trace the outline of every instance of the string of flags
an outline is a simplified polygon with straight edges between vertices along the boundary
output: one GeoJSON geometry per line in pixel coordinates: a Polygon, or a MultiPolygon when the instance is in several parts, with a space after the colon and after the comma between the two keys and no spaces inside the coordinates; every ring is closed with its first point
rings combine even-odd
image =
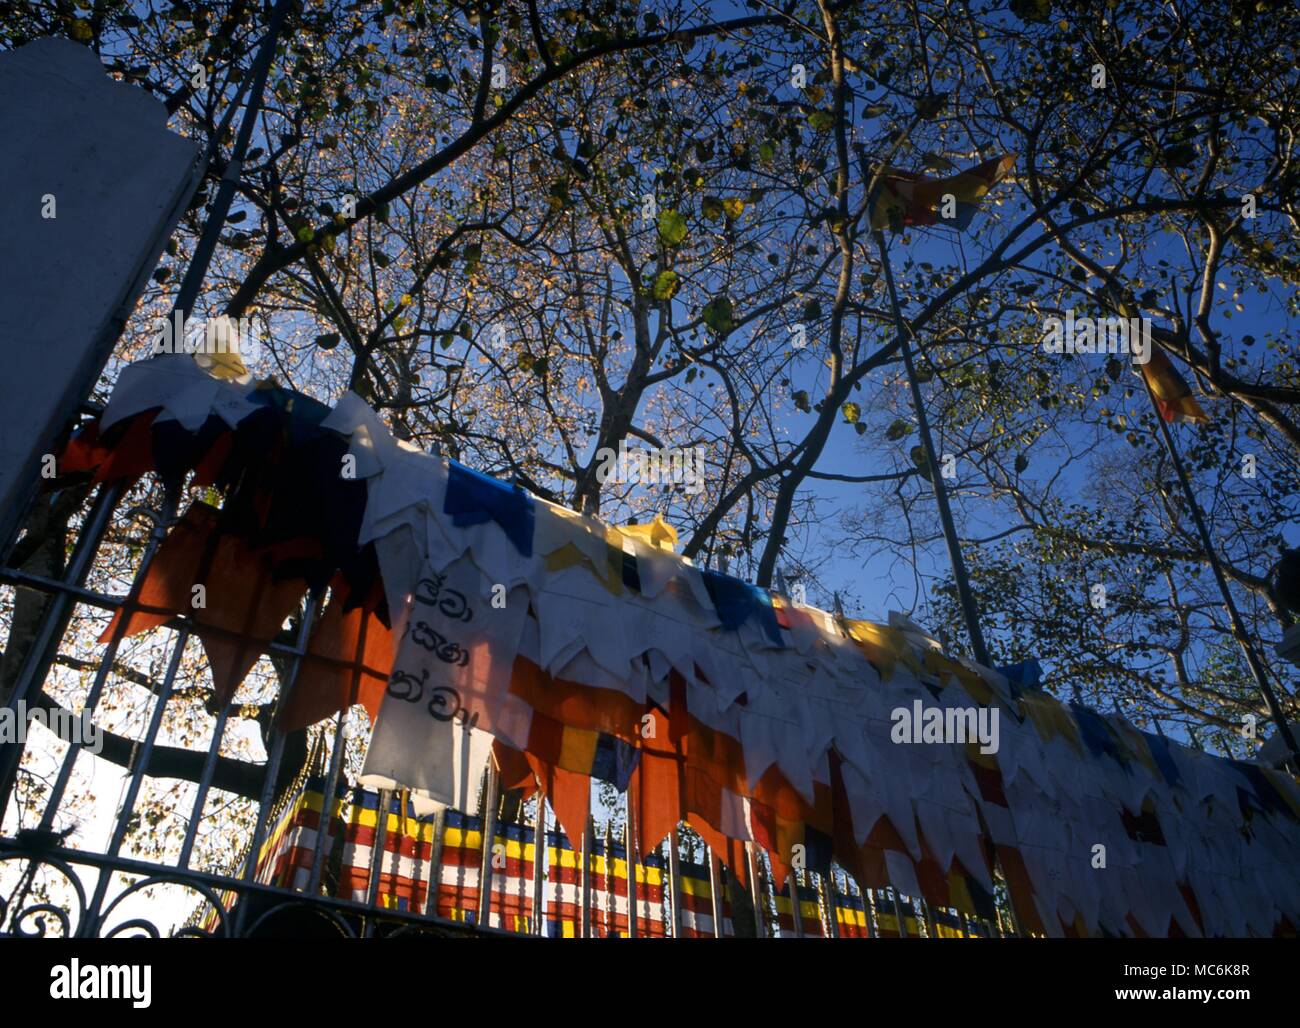
{"type": "MultiPolygon", "coordinates": [[[[395,911],[431,914],[472,925],[479,923],[484,830],[482,817],[448,809],[439,816],[417,814],[408,792],[371,790],[339,781],[330,804],[319,758],[302,772],[283,800],[258,854],[254,881],[299,893],[320,894],[395,911]]],[[[546,831],[546,890],[542,902],[535,906],[535,826],[498,821],[493,828],[487,926],[513,933],[534,934],[537,911],[548,938],[582,938],[583,861],[562,832],[546,831]]],[[[719,924],[713,924],[714,901],[709,866],[689,859],[679,861],[676,888],[668,889],[668,861],[657,850],[634,862],[637,938],[727,938],[736,935],[727,871],[720,870],[719,924]],[[671,912],[674,904],[681,909],[675,921],[671,912]]],[[[628,937],[628,864],[625,847],[607,836],[590,838],[586,877],[588,938],[628,937]]],[[[825,918],[834,919],[840,939],[899,936],[891,899],[877,898],[877,922],[870,928],[866,899],[833,876],[830,905],[810,880],[798,884],[802,936],[823,938],[825,918]]],[[[771,925],[775,937],[794,937],[788,894],[769,895],[761,888],[760,933],[771,925]]],[[[954,938],[976,935],[952,912],[934,910],[935,937],[954,938]]],[[[190,922],[210,934],[219,928],[218,914],[205,906],[190,922]]],[[[906,921],[911,938],[919,935],[916,917],[906,921]]],[[[226,893],[222,904],[232,908],[237,896],[226,893]]]]}
{"type": "Polygon", "coordinates": [[[417,817],[441,809],[467,810],[485,764],[500,767],[502,787],[543,793],[569,841],[582,838],[593,777],[627,793],[639,853],[648,855],[680,821],[691,824],[742,887],[748,882],[747,846],[765,853],[778,895],[794,867],[826,876],[834,861],[864,889],[891,886],[932,906],[977,917],[1001,876],[1023,931],[1052,935],[1271,935],[1300,923],[1300,886],[1291,856],[1300,833],[1300,787],[1290,775],[1247,762],[1214,758],[1040,691],[1024,668],[999,671],[947,655],[920,627],[898,614],[882,624],[836,616],[702,567],[676,554],[671,525],[613,527],[396,440],[375,412],[350,393],[333,408],[247,376],[218,380],[183,355],[157,357],[125,369],[103,416],[73,437],[58,460],[59,480],[127,481],[152,472],[173,490],[185,479],[220,493],[220,507],[196,500],[175,522],[104,635],[141,633],[187,614],[207,654],[218,699],[227,700],[305,594],[322,600],[299,672],[278,712],[279,728],[301,728],[360,703],[375,721],[361,783],[370,789],[408,789],[417,817]],[[205,585],[206,606],[191,606],[195,585],[205,585]]]}

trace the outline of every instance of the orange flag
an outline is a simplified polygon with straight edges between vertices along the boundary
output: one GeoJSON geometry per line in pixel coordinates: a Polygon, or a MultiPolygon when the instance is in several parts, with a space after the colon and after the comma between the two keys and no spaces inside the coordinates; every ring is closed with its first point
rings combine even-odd
{"type": "Polygon", "coordinates": [[[1143,374],[1154,395],[1157,407],[1162,417],[1169,422],[1186,420],[1198,423],[1209,421],[1208,416],[1196,401],[1188,384],[1172,365],[1167,356],[1159,349],[1152,347],[1150,359],[1146,364],[1140,365],[1143,374]]]}

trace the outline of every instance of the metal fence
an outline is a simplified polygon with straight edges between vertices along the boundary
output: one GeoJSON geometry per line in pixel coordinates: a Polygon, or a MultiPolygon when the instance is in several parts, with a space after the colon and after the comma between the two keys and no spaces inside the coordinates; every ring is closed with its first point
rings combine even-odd
{"type": "MultiPolygon", "coordinates": [[[[57,732],[31,729],[26,744],[0,739],[0,934],[49,936],[327,934],[374,937],[418,933],[491,934],[491,845],[502,810],[516,809],[489,768],[478,797],[483,839],[478,910],[465,920],[438,916],[439,862],[445,817],[437,818],[431,858],[422,865],[430,897],[421,909],[393,910],[378,893],[387,816],[379,815],[366,900],[327,895],[323,885],[325,823],[317,833],[310,875],[296,890],[268,884],[258,867],[276,816],[309,766],[309,749],[324,776],[326,797],[353,779],[369,727],[364,715],[344,712],[302,734],[277,730],[275,714],[292,692],[320,600],[305,599],[228,704],[216,704],[189,617],[172,616],[148,634],[124,638],[127,618],[112,615],[137,603],[145,567],[190,496],[184,489],[169,493],[151,476],[131,487],[109,485],[42,496],[0,568],[0,629],[7,638],[0,669],[0,690],[13,725],[37,710],[57,732]]],[[[765,856],[751,847],[747,870],[750,888],[742,891],[698,838],[685,827],[667,840],[664,920],[668,935],[701,934],[683,926],[693,897],[684,893],[680,861],[698,856],[709,877],[706,907],[715,934],[723,934],[726,906],[734,935],[807,935],[799,901],[813,894],[820,934],[832,937],[842,932],[844,896],[855,897],[863,912],[862,934],[908,934],[908,921],[896,893],[855,895],[846,875],[791,874],[783,897],[774,896],[765,856]]],[[[546,832],[552,820],[544,800],[533,805],[534,878],[528,932],[546,934],[546,832]]],[[[914,899],[913,934],[1002,935],[1002,910],[996,924],[930,910],[914,899]],[[936,916],[961,925],[954,933],[937,931],[936,916]]],[[[593,826],[589,821],[578,860],[578,936],[593,934],[593,826]]],[[[636,874],[628,870],[627,904],[635,910],[636,874]]]]}

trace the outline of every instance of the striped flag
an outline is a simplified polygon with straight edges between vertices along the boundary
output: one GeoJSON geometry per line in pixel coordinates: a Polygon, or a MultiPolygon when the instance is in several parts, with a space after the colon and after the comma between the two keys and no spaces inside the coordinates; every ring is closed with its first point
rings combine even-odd
{"type": "MultiPolygon", "coordinates": [[[[328,895],[367,903],[380,821],[380,794],[339,782],[326,821],[321,880],[328,895]]],[[[429,866],[432,854],[433,818],[416,816],[408,793],[399,793],[388,796],[382,854],[378,855],[379,882],[375,905],[388,909],[422,912],[427,901],[429,866]]],[[[323,780],[312,776],[270,832],[259,863],[259,880],[276,887],[305,891],[309,885],[325,808],[323,780]]]]}
{"type": "MultiPolygon", "coordinates": [[[[878,936],[882,938],[900,938],[899,922],[893,899],[884,890],[877,890],[875,899],[878,936]]],[[[899,898],[897,909],[902,911],[904,929],[908,938],[916,938],[920,936],[919,924],[910,900],[899,898]]]]}
{"type": "MultiPolygon", "coordinates": [[[[385,820],[381,852],[378,856],[379,879],[376,904],[387,909],[423,912],[427,904],[428,878],[432,855],[434,820],[432,816],[417,819],[408,793],[389,795],[384,807],[377,792],[356,787],[352,791],[348,820],[343,831],[337,895],[365,903],[369,896],[374,848],[379,842],[381,815],[385,820]]],[[[331,833],[336,832],[335,822],[331,819],[331,833]]]]}
{"type": "Polygon", "coordinates": [[[592,842],[591,857],[592,886],[590,893],[592,935],[597,938],[614,937],[626,937],[628,933],[628,898],[626,861],[622,846],[617,846],[608,839],[594,838],[592,842]]]}
{"type": "Polygon", "coordinates": [[[668,937],[665,914],[665,889],[664,858],[658,853],[652,853],[645,856],[642,863],[636,864],[636,894],[637,934],[639,938],[663,938],[668,937]]]}
{"type": "Polygon", "coordinates": [[[479,898],[479,885],[482,854],[482,823],[480,818],[450,809],[446,812],[440,864],[436,914],[444,918],[476,924],[479,898]]]}
{"type": "MultiPolygon", "coordinates": [[[[817,889],[811,885],[801,885],[796,883],[795,888],[799,903],[800,925],[803,937],[820,937],[824,935],[821,914],[820,899],[817,889]]],[[[796,938],[791,910],[791,901],[789,893],[789,883],[795,881],[792,877],[787,880],[787,889],[775,895],[778,926],[778,938],[796,938]]]]}
{"type": "MultiPolygon", "coordinates": [[[[710,938],[715,937],[711,886],[708,866],[683,861],[679,866],[679,877],[681,888],[681,916],[682,936],[686,938],[710,938]]],[[[721,937],[735,936],[731,908],[724,888],[722,894],[721,910],[722,914],[721,937]]]]}
{"type": "Polygon", "coordinates": [[[520,933],[532,933],[535,847],[533,840],[534,828],[498,822],[494,834],[492,858],[490,926],[520,933]]]}
{"type": "Polygon", "coordinates": [[[548,862],[547,880],[552,889],[546,912],[546,935],[551,938],[575,938],[581,936],[581,899],[580,854],[574,850],[564,833],[547,831],[548,862]]]}
{"type": "Polygon", "coordinates": [[[942,909],[932,909],[932,916],[938,938],[964,938],[968,936],[961,919],[958,915],[942,909]]]}
{"type": "Polygon", "coordinates": [[[838,935],[842,938],[867,938],[867,926],[865,902],[862,896],[842,891],[837,888],[833,892],[838,935]]]}

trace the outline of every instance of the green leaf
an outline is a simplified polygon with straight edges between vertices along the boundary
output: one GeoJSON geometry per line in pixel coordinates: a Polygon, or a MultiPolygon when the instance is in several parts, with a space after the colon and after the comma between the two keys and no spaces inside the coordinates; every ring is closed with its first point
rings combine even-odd
{"type": "Polygon", "coordinates": [[[658,230],[660,238],[664,245],[668,247],[676,247],[686,238],[687,226],[684,216],[675,210],[669,209],[661,213],[658,220],[658,230]]]}
{"type": "Polygon", "coordinates": [[[1029,464],[1028,458],[1025,454],[1021,454],[1016,457],[1014,465],[1016,473],[1022,473],[1028,468],[1029,464]]]}
{"type": "Polygon", "coordinates": [[[340,334],[337,332],[319,334],[315,339],[315,344],[322,349],[326,350],[330,350],[336,347],[340,341],[340,334]]]}
{"type": "Polygon", "coordinates": [[[835,116],[832,112],[818,110],[809,114],[808,119],[809,124],[812,129],[817,132],[828,132],[832,130],[835,124],[835,116]]]}
{"type": "Polygon", "coordinates": [[[803,321],[816,321],[822,317],[822,308],[819,299],[814,297],[806,302],[803,311],[803,321]]]}
{"type": "Polygon", "coordinates": [[[730,220],[734,220],[740,217],[743,212],[745,207],[745,203],[742,199],[736,198],[729,198],[721,202],[726,216],[730,220]]]}
{"type": "Polygon", "coordinates": [[[727,335],[733,327],[734,310],[731,301],[726,296],[719,296],[709,301],[702,310],[702,319],[709,328],[719,335],[727,335]]]}
{"type": "Polygon", "coordinates": [[[372,259],[375,265],[381,269],[390,265],[391,259],[386,253],[378,249],[372,250],[372,259]]]}
{"type": "Polygon", "coordinates": [[[860,421],[861,411],[860,405],[855,402],[847,402],[842,405],[841,410],[844,416],[845,422],[849,424],[856,424],[860,421]]]}
{"type": "Polygon", "coordinates": [[[701,212],[702,216],[711,221],[719,221],[724,215],[724,208],[723,203],[718,197],[712,196],[705,196],[701,202],[701,212]]]}
{"type": "Polygon", "coordinates": [[[811,409],[808,392],[804,390],[798,390],[793,393],[793,399],[795,404],[798,409],[806,413],[810,413],[811,409]]]}
{"type": "Polygon", "coordinates": [[[897,441],[907,436],[913,431],[913,427],[911,423],[904,419],[896,419],[887,427],[885,435],[887,440],[892,441],[897,441]]]}
{"type": "Polygon", "coordinates": [[[672,270],[663,270],[657,275],[652,288],[654,299],[661,301],[669,300],[676,295],[680,288],[680,276],[672,270]]]}

